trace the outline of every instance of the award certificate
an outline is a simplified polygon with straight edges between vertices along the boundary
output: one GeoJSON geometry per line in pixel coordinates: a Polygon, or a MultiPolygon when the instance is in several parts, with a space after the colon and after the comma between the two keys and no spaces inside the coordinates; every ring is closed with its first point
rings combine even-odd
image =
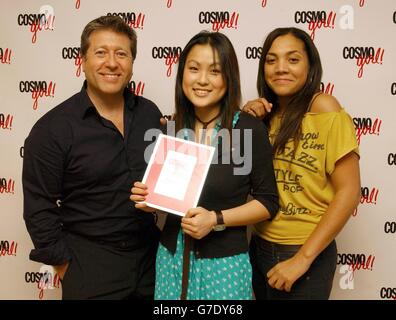
{"type": "Polygon", "coordinates": [[[145,202],[148,206],[161,210],[182,216],[184,216],[188,209],[196,207],[214,154],[215,148],[211,146],[204,145],[165,135],[160,134],[158,138],[149,162],[142,182],[148,186],[148,195],[145,202]]]}

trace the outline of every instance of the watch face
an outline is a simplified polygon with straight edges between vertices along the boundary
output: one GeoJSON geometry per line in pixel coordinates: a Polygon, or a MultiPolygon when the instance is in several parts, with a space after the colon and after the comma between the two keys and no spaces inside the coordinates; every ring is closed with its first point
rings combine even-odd
{"type": "Polygon", "coordinates": [[[221,224],[214,226],[213,230],[216,231],[221,231],[225,230],[226,226],[224,224],[221,224]]]}

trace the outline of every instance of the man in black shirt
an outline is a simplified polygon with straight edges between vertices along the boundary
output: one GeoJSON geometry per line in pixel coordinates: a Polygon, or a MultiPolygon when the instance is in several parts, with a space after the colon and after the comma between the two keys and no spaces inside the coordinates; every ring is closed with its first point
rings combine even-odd
{"type": "Polygon", "coordinates": [[[134,182],[142,179],[146,165],[143,151],[153,142],[144,140],[146,130],[159,127],[161,114],[153,102],[129,92],[126,87],[131,78],[133,63],[136,56],[136,34],[120,17],[103,16],[88,23],[81,36],[82,67],[86,77],[82,90],[47,113],[35,124],[25,142],[23,171],[24,219],[35,248],[30,252],[30,259],[54,266],[62,281],[63,299],[103,299],[152,298],[154,287],[154,265],[159,233],[152,215],[137,210],[129,200],[130,190],[134,182]]]}

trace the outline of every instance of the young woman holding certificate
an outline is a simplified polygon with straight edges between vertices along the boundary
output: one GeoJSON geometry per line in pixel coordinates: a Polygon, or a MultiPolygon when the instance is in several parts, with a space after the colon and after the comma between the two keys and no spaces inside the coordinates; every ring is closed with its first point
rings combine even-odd
{"type": "MultiPolygon", "coordinates": [[[[240,113],[241,96],[239,70],[236,54],[230,40],[222,33],[200,32],[190,40],[180,55],[175,90],[175,121],[176,129],[186,139],[216,147],[216,152],[205,181],[198,206],[187,211],[184,217],[169,214],[162,232],[161,241],[157,254],[155,299],[227,300],[252,299],[252,270],[248,253],[247,225],[273,218],[278,210],[278,196],[272,161],[272,151],[267,131],[263,123],[246,113],[240,113]]],[[[150,212],[155,211],[143,203],[148,193],[145,185],[137,181],[132,189],[131,199],[137,208],[150,212]]]]}

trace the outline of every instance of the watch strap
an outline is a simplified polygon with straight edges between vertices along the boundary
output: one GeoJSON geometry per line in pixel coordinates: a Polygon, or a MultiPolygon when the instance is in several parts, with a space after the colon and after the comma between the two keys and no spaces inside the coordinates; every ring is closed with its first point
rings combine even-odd
{"type": "Polygon", "coordinates": [[[224,221],[223,214],[221,210],[215,210],[216,215],[216,219],[217,225],[224,225],[224,221]]]}

